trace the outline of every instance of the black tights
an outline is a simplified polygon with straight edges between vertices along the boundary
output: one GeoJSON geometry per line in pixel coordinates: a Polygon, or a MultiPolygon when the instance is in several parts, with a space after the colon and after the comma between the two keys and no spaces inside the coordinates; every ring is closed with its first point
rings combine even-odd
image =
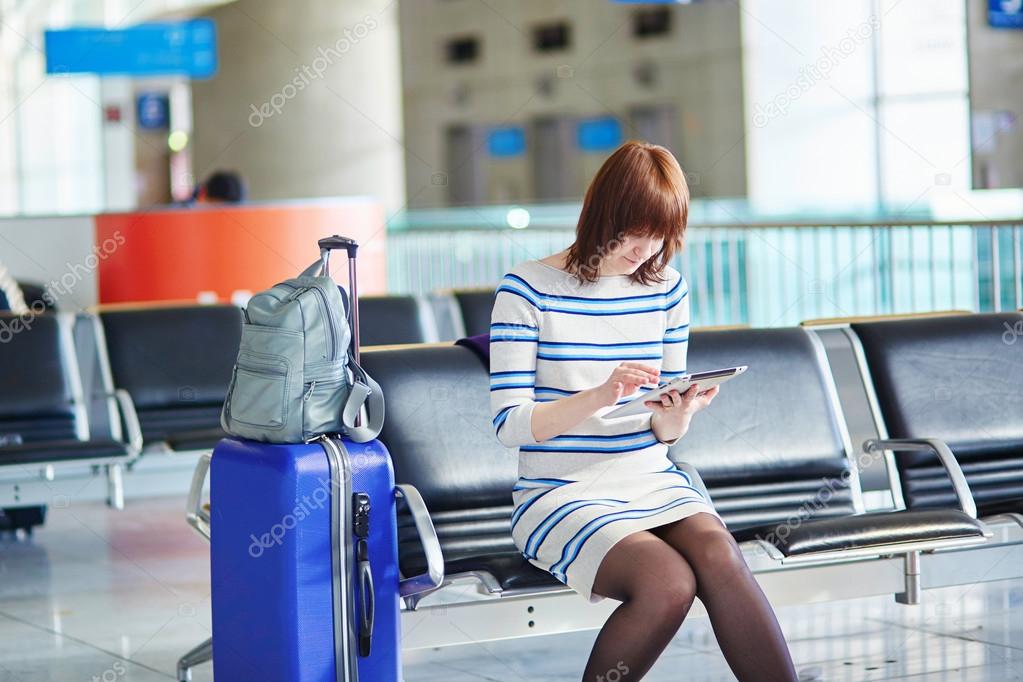
{"type": "Polygon", "coordinates": [[[717,518],[707,513],[698,513],[679,521],[631,534],[615,544],[602,561],[595,578],[593,592],[623,602],[608,619],[598,635],[584,673],[583,682],[600,682],[608,680],[638,681],[645,675],[677,632],[697,596],[704,603],[721,650],[733,673],[740,681],[791,682],[797,679],[786,642],[770,605],[748,567],[734,539],[717,518]]]}

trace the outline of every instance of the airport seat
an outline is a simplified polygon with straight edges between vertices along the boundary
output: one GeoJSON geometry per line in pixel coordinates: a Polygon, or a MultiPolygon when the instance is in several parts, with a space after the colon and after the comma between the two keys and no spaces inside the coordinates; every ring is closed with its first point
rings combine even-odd
{"type": "MultiPolygon", "coordinates": [[[[691,336],[690,365],[703,368],[748,363],[752,369],[727,387],[669,454],[679,467],[699,471],[715,505],[738,540],[757,542],[780,561],[797,557],[831,557],[852,552],[882,554],[985,541],[985,526],[959,508],[864,514],[850,445],[818,342],[802,328],[695,331],[691,336]]],[[[517,551],[510,536],[511,489],[517,477],[517,463],[493,436],[489,412],[489,372],[468,347],[434,346],[366,350],[361,359],[388,395],[388,418],[380,437],[391,453],[397,482],[413,484],[422,494],[437,530],[449,577],[472,574],[491,592],[509,593],[539,591],[559,586],[553,577],[527,563],[517,551]]],[[[408,576],[426,566],[409,521],[399,524],[400,570],[408,576]]]]}
{"type": "Polygon", "coordinates": [[[452,291],[448,290],[443,290],[427,294],[425,297],[431,308],[436,323],[438,335],[438,341],[454,341],[466,336],[462,311],[452,291]]]}
{"type": "MultiPolygon", "coordinates": [[[[1016,331],[1023,329],[1023,314],[1011,312],[853,323],[851,327],[859,341],[886,433],[883,437],[895,439],[932,439],[946,445],[960,464],[981,517],[1008,512],[1023,513],[1023,338],[1016,331]]],[[[949,480],[943,474],[933,447],[922,446],[912,450],[894,449],[902,496],[908,508],[923,509],[954,504],[957,496],[949,480]]]]}
{"type": "Polygon", "coordinates": [[[693,420],[690,430],[669,452],[673,461],[690,464],[700,473],[715,506],[738,541],[763,539],[785,557],[930,541],[981,540],[985,529],[951,500],[945,508],[926,513],[902,511],[865,514],[851,441],[846,431],[832,378],[818,340],[803,328],[767,328],[691,332],[688,365],[695,368],[749,365],[749,371],[725,385],[710,407],[693,420]]]}
{"type": "Polygon", "coordinates": [[[491,319],[496,292],[496,288],[481,288],[479,289],[470,289],[456,290],[452,292],[461,310],[464,330],[464,335],[469,336],[488,333],[490,328],[491,319]]]}
{"type": "Polygon", "coordinates": [[[423,298],[415,296],[360,296],[359,310],[360,344],[364,346],[436,342],[438,338],[437,326],[430,303],[423,298]]]}
{"type": "MultiPolygon", "coordinates": [[[[119,509],[123,504],[119,467],[133,458],[142,443],[136,419],[125,396],[104,396],[115,417],[105,429],[90,425],[73,343],[74,318],[70,315],[42,314],[28,319],[8,313],[0,313],[0,329],[4,329],[4,342],[0,344],[0,374],[4,379],[5,390],[0,393],[0,468],[5,469],[5,477],[27,477],[27,481],[14,484],[15,495],[10,499],[5,487],[2,507],[32,506],[31,486],[39,481],[38,469],[50,470],[49,478],[58,479],[62,467],[75,465],[79,468],[107,467],[109,487],[108,503],[119,509]],[[117,467],[112,474],[109,467],[117,467]]],[[[40,490],[43,498],[53,497],[54,491],[40,490]]]]}
{"type": "Polygon", "coordinates": [[[130,395],[138,415],[146,447],[157,446],[176,451],[209,449],[224,435],[220,423],[220,415],[240,342],[242,311],[233,305],[176,305],[144,308],[118,308],[99,311],[113,385],[130,395]]]}

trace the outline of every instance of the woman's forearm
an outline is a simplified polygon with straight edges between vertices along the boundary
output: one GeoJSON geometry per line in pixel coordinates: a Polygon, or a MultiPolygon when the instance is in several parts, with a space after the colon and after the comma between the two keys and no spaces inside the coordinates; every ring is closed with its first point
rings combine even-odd
{"type": "Polygon", "coordinates": [[[595,413],[601,407],[596,392],[591,389],[587,389],[566,397],[553,401],[536,404],[532,412],[531,427],[534,438],[539,442],[543,442],[568,431],[595,413]]]}
{"type": "Polygon", "coordinates": [[[682,437],[688,431],[691,420],[688,418],[684,419],[681,424],[665,424],[661,418],[661,415],[654,413],[651,418],[651,429],[657,439],[662,442],[670,442],[682,437]]]}

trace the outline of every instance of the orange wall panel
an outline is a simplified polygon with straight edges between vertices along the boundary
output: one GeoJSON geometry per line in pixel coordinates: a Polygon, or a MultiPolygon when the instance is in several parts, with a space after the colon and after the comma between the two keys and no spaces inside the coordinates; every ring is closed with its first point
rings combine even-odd
{"type": "MultiPolygon", "coordinates": [[[[99,263],[99,303],[195,299],[200,292],[215,291],[221,300],[229,300],[234,291],[247,290],[255,293],[296,274],[318,257],[317,239],[334,234],[352,237],[360,244],[358,255],[359,295],[386,294],[386,233],[383,207],[369,198],[289,204],[203,207],[102,215],[96,217],[96,243],[108,254],[99,263]]],[[[332,273],[340,284],[347,284],[346,258],[342,251],[332,258],[332,273]]]]}

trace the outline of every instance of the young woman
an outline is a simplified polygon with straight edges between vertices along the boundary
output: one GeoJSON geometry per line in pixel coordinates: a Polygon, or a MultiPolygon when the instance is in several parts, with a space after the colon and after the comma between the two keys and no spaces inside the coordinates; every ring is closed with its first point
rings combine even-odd
{"type": "Polygon", "coordinates": [[[497,438],[507,447],[518,449],[519,479],[513,490],[512,538],[525,557],[594,603],[608,597],[622,602],[600,630],[584,672],[584,682],[598,682],[616,671],[620,679],[640,680],[675,635],[696,597],[704,603],[725,658],[739,680],[796,680],[790,654],[771,607],[748,568],[737,545],[709,502],[667,456],[668,447],[684,436],[695,414],[713,402],[717,387],[698,395],[695,387],[646,402],[654,411],[637,416],[605,419],[600,416],[643,391],[685,373],[689,324],[689,298],[686,280],[668,263],[680,248],[687,221],[688,189],[679,164],[666,148],[630,141],[615,151],[598,172],[586,193],[574,243],[563,252],[519,264],[504,277],[497,290],[490,331],[492,415],[497,438]]]}

